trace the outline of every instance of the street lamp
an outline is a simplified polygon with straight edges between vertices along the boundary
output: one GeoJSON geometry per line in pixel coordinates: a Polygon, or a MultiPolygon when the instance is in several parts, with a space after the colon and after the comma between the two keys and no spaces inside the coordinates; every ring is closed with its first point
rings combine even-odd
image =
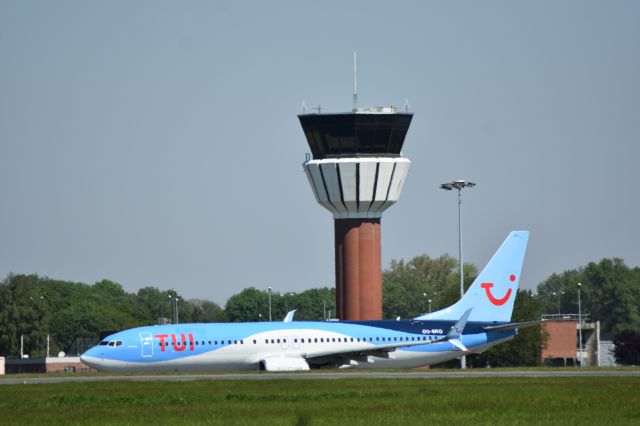
{"type": "Polygon", "coordinates": [[[173,300],[173,303],[175,307],[175,324],[179,324],[178,303],[180,299],[177,295],[175,295],[172,297],[169,293],[168,297],[170,300],[170,305],[173,300]]]}
{"type": "Polygon", "coordinates": [[[555,297],[557,294],[557,314],[560,315],[560,304],[561,296],[565,294],[565,293],[566,292],[562,291],[557,293],[556,292],[552,292],[552,293],[555,297]]]}
{"type": "MultiPolygon", "coordinates": [[[[470,188],[476,185],[475,183],[464,180],[458,180],[441,184],[440,188],[444,190],[450,191],[453,189],[458,189],[458,202],[459,242],[459,252],[460,274],[460,298],[462,299],[464,292],[463,263],[462,240],[461,213],[462,200],[461,191],[465,188],[470,188]]],[[[462,356],[461,361],[461,367],[462,369],[466,368],[466,360],[465,356],[462,356]]]]}
{"type": "Polygon", "coordinates": [[[268,290],[268,300],[269,318],[269,322],[272,322],[272,317],[271,298],[271,293],[272,289],[269,285],[268,290]]]}
{"type": "Polygon", "coordinates": [[[578,312],[579,318],[578,324],[579,338],[579,343],[580,363],[580,367],[583,367],[583,362],[582,341],[582,331],[581,310],[581,283],[577,283],[578,289],[578,306],[579,314],[578,312]]]}
{"type": "Polygon", "coordinates": [[[288,296],[293,296],[296,294],[292,292],[289,293],[285,293],[284,295],[285,301],[285,312],[287,313],[289,312],[288,307],[288,296]]]}

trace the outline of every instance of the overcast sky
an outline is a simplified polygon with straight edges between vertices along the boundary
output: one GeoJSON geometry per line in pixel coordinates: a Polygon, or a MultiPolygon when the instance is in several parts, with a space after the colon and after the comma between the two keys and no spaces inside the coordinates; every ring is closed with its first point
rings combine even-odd
{"type": "Polygon", "coordinates": [[[394,259],[457,254],[457,201],[455,193],[440,190],[438,184],[463,177],[478,184],[463,193],[464,259],[482,268],[511,229],[532,231],[521,284],[531,289],[550,275],[608,257],[622,257],[629,266],[640,265],[640,5],[639,1],[436,1],[225,1],[0,1],[0,279],[13,272],[91,283],[107,277],[133,292],[150,285],[221,303],[247,286],[287,292],[334,285],[333,221],[331,214],[316,203],[301,166],[309,149],[297,118],[303,103],[337,113],[352,109],[352,51],[358,52],[358,89],[360,106],[405,105],[415,114],[402,153],[413,162],[399,202],[384,213],[382,221],[383,270],[394,259]]]}

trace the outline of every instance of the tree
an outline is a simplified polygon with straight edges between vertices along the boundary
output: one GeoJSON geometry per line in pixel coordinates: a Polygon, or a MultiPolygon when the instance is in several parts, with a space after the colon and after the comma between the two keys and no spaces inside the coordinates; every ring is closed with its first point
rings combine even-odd
{"type": "Polygon", "coordinates": [[[617,364],[624,365],[640,365],[640,333],[626,329],[614,336],[614,353],[617,364]]]}
{"type": "MultiPolygon", "coordinates": [[[[389,270],[383,271],[383,318],[395,318],[399,316],[403,318],[411,318],[428,312],[430,298],[433,311],[452,304],[459,299],[459,273],[457,260],[447,255],[433,259],[426,255],[422,255],[414,258],[408,262],[392,260],[389,270]]],[[[464,271],[465,289],[473,282],[477,273],[477,268],[470,264],[465,264],[464,271]]]]}
{"type": "Polygon", "coordinates": [[[288,310],[296,309],[295,320],[323,320],[330,315],[334,318],[336,313],[335,308],[335,288],[314,288],[293,295],[289,294],[287,297],[288,310]]]}
{"type": "Polygon", "coordinates": [[[192,321],[195,322],[207,323],[218,322],[224,322],[228,321],[225,311],[218,305],[216,303],[205,300],[190,300],[189,303],[192,310],[192,321]]]}
{"type": "Polygon", "coordinates": [[[137,309],[147,318],[154,321],[157,321],[161,318],[167,318],[171,320],[174,316],[173,310],[174,308],[170,299],[169,298],[169,292],[160,290],[156,287],[148,286],[138,290],[136,300],[137,309]]]}
{"type": "Polygon", "coordinates": [[[581,283],[582,314],[588,314],[591,321],[601,321],[601,330],[611,332],[619,332],[626,328],[634,330],[640,330],[640,268],[629,269],[620,258],[604,259],[597,263],[591,262],[585,266],[578,269],[568,270],[560,274],[554,274],[538,286],[538,294],[542,300],[544,313],[556,313],[560,304],[560,313],[578,313],[577,282],[581,283]]]}
{"type": "MultiPolygon", "coordinates": [[[[260,321],[269,319],[268,302],[268,296],[267,292],[258,290],[254,287],[250,287],[229,298],[225,307],[226,314],[230,322],[237,322],[260,321]]],[[[272,306],[273,304],[273,296],[272,298],[272,306]]]]}
{"type": "MultiPolygon", "coordinates": [[[[488,365],[494,367],[521,366],[536,366],[541,364],[541,352],[545,345],[547,336],[542,334],[541,325],[521,329],[511,341],[493,347],[481,354],[474,354],[469,357],[471,365],[475,367],[484,367],[488,365]]],[[[519,322],[538,320],[541,316],[541,304],[540,299],[534,296],[530,290],[517,290],[512,317],[512,321],[519,322]]]]}

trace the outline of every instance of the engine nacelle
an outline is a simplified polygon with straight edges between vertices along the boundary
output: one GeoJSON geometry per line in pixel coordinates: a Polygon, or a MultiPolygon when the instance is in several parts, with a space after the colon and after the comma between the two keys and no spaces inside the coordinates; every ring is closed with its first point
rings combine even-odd
{"type": "Polygon", "coordinates": [[[262,370],[271,371],[305,371],[310,370],[309,365],[305,359],[298,357],[273,356],[275,357],[268,357],[260,361],[260,366],[262,370]]]}

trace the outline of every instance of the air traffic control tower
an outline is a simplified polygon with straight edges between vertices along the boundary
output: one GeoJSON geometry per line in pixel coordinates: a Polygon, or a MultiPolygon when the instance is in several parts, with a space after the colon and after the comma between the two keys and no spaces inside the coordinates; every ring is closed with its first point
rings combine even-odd
{"type": "Polygon", "coordinates": [[[317,202],[331,212],[334,218],[335,241],[336,308],[338,318],[342,320],[367,320],[382,319],[381,229],[380,223],[383,212],[398,200],[411,163],[400,154],[412,117],[411,113],[398,113],[394,107],[379,108],[360,108],[348,113],[306,113],[298,116],[312,154],[303,165],[317,202]]]}

